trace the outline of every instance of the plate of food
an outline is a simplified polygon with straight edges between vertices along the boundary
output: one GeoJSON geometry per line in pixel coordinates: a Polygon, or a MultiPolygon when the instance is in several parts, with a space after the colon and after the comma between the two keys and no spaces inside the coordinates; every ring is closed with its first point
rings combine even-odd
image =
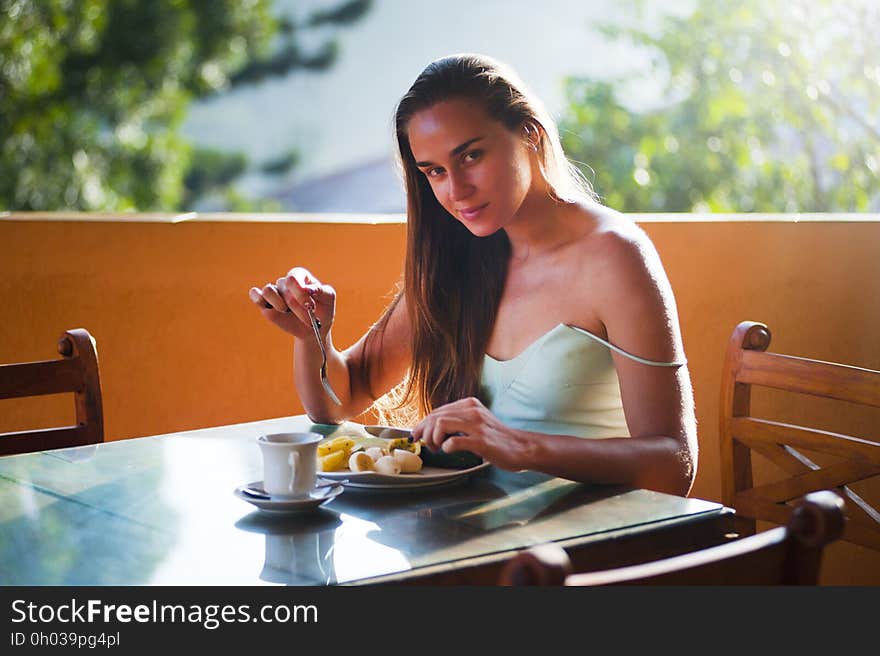
{"type": "Polygon", "coordinates": [[[444,484],[463,479],[490,465],[472,454],[468,457],[448,458],[457,454],[434,453],[414,440],[409,430],[375,426],[364,426],[366,435],[354,434],[330,435],[318,444],[318,467],[321,477],[333,480],[346,480],[345,487],[379,489],[425,487],[444,484]]]}

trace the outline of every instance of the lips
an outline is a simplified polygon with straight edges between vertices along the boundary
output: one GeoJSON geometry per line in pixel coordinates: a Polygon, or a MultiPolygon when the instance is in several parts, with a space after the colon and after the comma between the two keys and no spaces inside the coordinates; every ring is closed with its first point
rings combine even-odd
{"type": "Polygon", "coordinates": [[[463,219],[470,221],[476,219],[480,214],[489,204],[488,202],[481,205],[475,206],[470,207],[457,210],[463,219]]]}

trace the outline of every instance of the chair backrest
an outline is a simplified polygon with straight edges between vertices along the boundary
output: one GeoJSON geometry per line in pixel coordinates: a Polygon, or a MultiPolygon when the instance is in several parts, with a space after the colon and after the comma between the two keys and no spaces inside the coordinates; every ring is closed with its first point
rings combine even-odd
{"type": "Polygon", "coordinates": [[[722,502],[736,510],[738,530],[745,535],[754,534],[756,519],[783,525],[792,512],[789,503],[814,490],[835,489],[845,501],[848,520],[843,540],[880,550],[880,512],[848,486],[880,474],[880,434],[859,437],[754,417],[751,411],[751,390],[754,385],[843,401],[864,406],[880,407],[880,371],[766,352],[772,336],[765,324],[743,321],[735,329],[729,342],[724,365],[720,409],[720,427],[722,502]],[[753,478],[752,453],[761,454],[785,473],[785,479],[755,486],[753,478]],[[817,464],[798,449],[820,454],[824,464],[817,464]]]}
{"type": "Polygon", "coordinates": [[[503,585],[554,585],[577,586],[626,585],[817,585],[819,577],[822,553],[825,545],[839,537],[845,527],[844,502],[832,491],[819,491],[809,495],[795,507],[787,525],[717,546],[653,562],[597,572],[573,573],[567,554],[556,544],[543,544],[520,553],[505,564],[499,581],[503,585]]]}
{"type": "Polygon", "coordinates": [[[84,329],[72,329],[62,334],[57,345],[58,351],[63,357],[57,360],[53,360],[0,365],[0,399],[18,398],[69,392],[74,392],[77,425],[73,426],[8,433],[0,433],[0,456],[99,443],[104,441],[102,398],[97,354],[94,338],[84,329]]]}

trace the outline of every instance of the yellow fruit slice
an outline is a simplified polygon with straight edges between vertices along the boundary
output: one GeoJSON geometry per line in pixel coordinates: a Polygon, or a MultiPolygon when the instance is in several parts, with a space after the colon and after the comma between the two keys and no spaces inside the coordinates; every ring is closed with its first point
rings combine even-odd
{"type": "Polygon", "coordinates": [[[323,457],[337,451],[347,451],[350,453],[355,444],[354,439],[347,437],[339,437],[323,441],[317,445],[317,449],[318,455],[323,457]]]}
{"type": "Polygon", "coordinates": [[[331,472],[341,469],[347,458],[346,449],[334,451],[323,456],[319,456],[318,461],[319,470],[325,472],[331,472]]]}
{"type": "Polygon", "coordinates": [[[384,451],[389,454],[393,454],[394,450],[399,449],[407,451],[418,455],[421,450],[421,442],[411,442],[406,438],[394,438],[387,441],[383,448],[384,451]]]}

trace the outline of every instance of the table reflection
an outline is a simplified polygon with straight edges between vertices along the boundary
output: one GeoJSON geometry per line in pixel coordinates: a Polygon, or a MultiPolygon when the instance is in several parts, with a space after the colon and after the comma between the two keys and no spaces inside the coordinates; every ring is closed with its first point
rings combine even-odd
{"type": "Polygon", "coordinates": [[[335,583],[334,548],[337,528],[343,524],[337,513],[320,508],[316,511],[308,514],[288,515],[256,511],[235,522],[235,528],[265,536],[265,552],[264,563],[259,575],[261,580],[271,583],[291,585],[323,585],[335,583]]]}

